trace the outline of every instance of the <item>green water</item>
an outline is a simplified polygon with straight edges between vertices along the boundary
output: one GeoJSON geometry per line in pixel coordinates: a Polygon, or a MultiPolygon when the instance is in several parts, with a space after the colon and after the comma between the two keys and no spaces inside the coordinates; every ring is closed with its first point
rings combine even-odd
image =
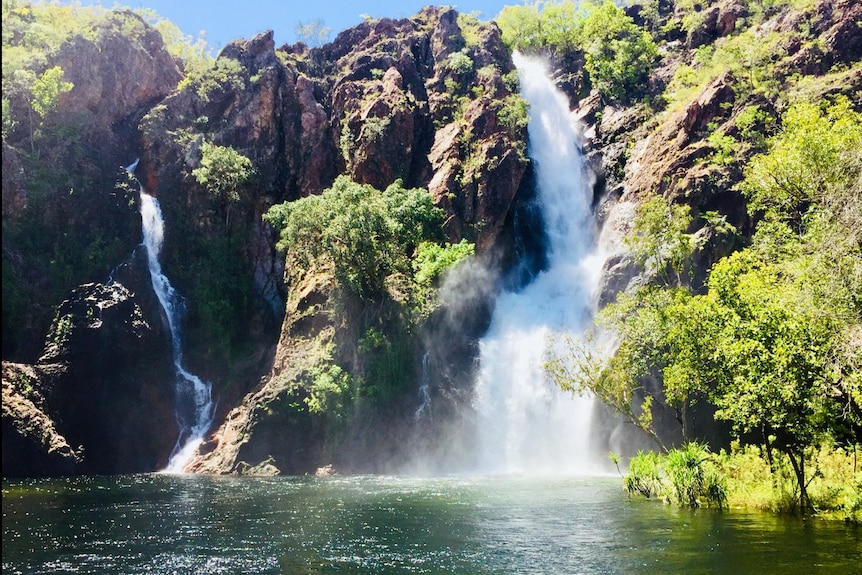
{"type": "Polygon", "coordinates": [[[90,573],[95,574],[196,574],[261,573],[284,574],[385,574],[408,573],[447,574],[714,574],[849,574],[861,572],[862,546],[859,529],[837,523],[749,513],[680,510],[650,501],[628,501],[622,493],[619,478],[583,479],[334,477],[330,478],[244,478],[166,475],[3,482],[2,574],[90,573]]]}

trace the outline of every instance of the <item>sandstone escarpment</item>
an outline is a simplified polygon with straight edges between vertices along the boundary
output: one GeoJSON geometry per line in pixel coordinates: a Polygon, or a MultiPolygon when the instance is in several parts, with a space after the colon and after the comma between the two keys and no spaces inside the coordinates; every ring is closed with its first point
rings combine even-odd
{"type": "Polygon", "coordinates": [[[668,13],[668,25],[655,32],[667,42],[650,80],[645,102],[626,106],[604,101],[597,92],[580,100],[575,110],[584,123],[591,163],[603,177],[607,195],[599,207],[599,219],[605,223],[602,242],[613,256],[608,260],[600,301],[610,302],[618,290],[645,281],[621,242],[629,232],[637,204],[656,194],[692,208],[693,230],[701,241],[690,280],[698,288],[711,264],[740,246],[754,228],[746,207],[746,199],[736,187],[743,177],[741,167],[752,155],[764,151],[764,138],[751,135],[768,133],[787,104],[795,99],[819,99],[843,93],[860,105],[860,31],[858,23],[862,6],[844,1],[836,2],[819,1],[812,10],[798,11],[786,5],[764,14],[761,22],[751,26],[752,15],[740,2],[722,1],[698,14],[697,23],[683,42],[678,36],[686,13],[668,13]],[[709,45],[709,54],[725,49],[748,62],[716,65],[698,60],[697,46],[709,45]],[[687,84],[679,79],[709,66],[713,72],[688,97],[665,101],[669,93],[685,91],[687,84]],[[707,222],[705,214],[715,214],[734,227],[734,234],[718,234],[707,222]]]}
{"type": "MultiPolygon", "coordinates": [[[[56,104],[41,117],[31,109],[29,90],[9,89],[8,111],[15,120],[3,126],[3,249],[4,266],[3,357],[30,363],[37,357],[54,314],[53,308],[78,283],[103,280],[108,271],[131,252],[140,237],[140,222],[132,203],[135,190],[117,186],[122,179],[120,167],[131,163],[139,153],[135,125],[147,110],[172,91],[182,76],[175,60],[166,50],[160,34],[131,11],[112,12],[38,55],[30,72],[37,76],[57,66],[72,89],[58,94],[56,104]]],[[[18,26],[13,12],[3,26],[18,26]]]]}
{"type": "MultiPolygon", "coordinates": [[[[224,402],[224,421],[189,469],[210,472],[244,472],[267,461],[283,472],[306,472],[328,463],[324,419],[309,415],[305,403],[310,375],[330,353],[349,371],[361,373],[366,369],[353,348],[367,330],[348,313],[342,322],[330,318],[332,293],[292,269],[284,270],[283,257],[273,251],[274,237],[260,220],[260,214],[274,203],[320,193],[339,173],[381,189],[400,179],[407,187],[427,187],[446,214],[446,230],[451,240],[470,239],[482,250],[507,249],[500,246],[528,162],[525,157],[526,115],[515,91],[513,66],[496,27],[460,17],[454,10],[430,8],[410,19],[369,21],[340,34],[331,44],[311,50],[302,45],[273,48],[271,32],[229,44],[220,54],[215,68],[226,72],[215,80],[196,77],[156,107],[142,122],[144,152],[140,170],[142,180],[161,201],[168,222],[167,271],[185,294],[194,288],[195,278],[183,274],[196,257],[187,238],[169,234],[179,219],[184,228],[202,237],[233,233],[219,222],[218,203],[189,176],[198,164],[203,141],[231,147],[250,158],[257,169],[253,185],[243,190],[233,213],[233,229],[242,224],[255,249],[241,254],[255,271],[255,289],[277,303],[285,314],[270,370],[250,372],[230,385],[247,393],[224,402]]],[[[381,440],[394,450],[398,441],[386,435],[397,427],[393,422],[381,427],[381,440]]],[[[355,447],[355,454],[372,452],[375,438],[355,447]]],[[[213,372],[217,394],[226,378],[213,372]]],[[[381,311],[398,304],[376,302],[381,311]]],[[[355,434],[369,436],[376,425],[355,434]]],[[[219,360],[197,363],[205,369],[219,360]]]]}

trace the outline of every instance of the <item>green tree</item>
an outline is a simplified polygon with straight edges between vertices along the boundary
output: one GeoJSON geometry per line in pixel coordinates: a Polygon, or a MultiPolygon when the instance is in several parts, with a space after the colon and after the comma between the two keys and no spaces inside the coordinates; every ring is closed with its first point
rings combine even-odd
{"type": "Polygon", "coordinates": [[[197,182],[208,190],[221,201],[225,208],[226,228],[230,230],[231,205],[240,201],[240,192],[244,186],[254,174],[254,167],[250,159],[230,147],[216,145],[205,140],[201,146],[201,166],[192,170],[192,174],[197,182]]]}
{"type": "Polygon", "coordinates": [[[31,150],[38,159],[39,147],[36,142],[43,136],[42,132],[50,113],[57,108],[60,95],[71,91],[75,85],[64,80],[65,73],[60,66],[53,66],[37,76],[28,70],[19,70],[14,76],[17,81],[29,90],[29,99],[31,111],[29,115],[31,150]],[[35,111],[36,117],[31,113],[35,111]]]}
{"type": "Polygon", "coordinates": [[[612,99],[621,100],[644,86],[654,62],[658,55],[657,47],[649,32],[635,25],[631,18],[611,0],[607,0],[599,5],[587,5],[580,35],[580,44],[586,58],[585,67],[589,75],[593,87],[612,99]]]}
{"type": "Polygon", "coordinates": [[[585,56],[585,67],[593,87],[612,100],[623,100],[644,87],[658,54],[656,45],[649,32],[637,26],[629,16],[611,0],[576,3],[567,0],[555,2],[535,2],[517,6],[506,6],[495,19],[501,29],[504,42],[512,48],[529,51],[547,47],[562,55],[580,51],[585,56]]]}
{"type": "Polygon", "coordinates": [[[31,88],[32,96],[31,104],[35,112],[42,118],[57,107],[59,96],[64,93],[71,91],[75,85],[64,80],[64,72],[60,66],[55,66],[48,69],[36,78],[31,88]]]}
{"type": "Polygon", "coordinates": [[[625,241],[637,263],[644,267],[648,274],[659,277],[666,283],[680,284],[685,273],[690,271],[691,256],[696,246],[694,235],[687,233],[692,223],[690,207],[684,204],[670,204],[659,195],[637,205],[632,232],[625,241]]]}
{"type": "Polygon", "coordinates": [[[536,1],[532,2],[526,2],[522,5],[506,5],[496,17],[495,21],[501,29],[503,41],[509,46],[522,50],[532,48],[538,48],[543,46],[545,42],[542,32],[540,9],[541,2],[536,1]]]}
{"type": "Polygon", "coordinates": [[[848,99],[843,97],[824,110],[818,105],[807,103],[795,104],[784,114],[782,131],[771,140],[769,152],[755,157],[746,168],[746,176],[742,186],[755,210],[769,211],[771,217],[798,221],[804,212],[813,205],[832,218],[839,218],[853,236],[858,238],[862,224],[859,218],[859,182],[862,177],[862,114],[853,109],[848,99]]]}
{"type": "Polygon", "coordinates": [[[325,193],[273,206],[264,218],[281,232],[278,249],[287,252],[289,260],[303,270],[331,266],[336,279],[342,287],[362,298],[376,297],[385,293],[385,279],[392,274],[409,274],[411,257],[422,240],[439,238],[443,211],[434,206],[430,193],[421,189],[405,189],[399,180],[382,192],[368,185],[356,183],[341,175],[325,193]]]}

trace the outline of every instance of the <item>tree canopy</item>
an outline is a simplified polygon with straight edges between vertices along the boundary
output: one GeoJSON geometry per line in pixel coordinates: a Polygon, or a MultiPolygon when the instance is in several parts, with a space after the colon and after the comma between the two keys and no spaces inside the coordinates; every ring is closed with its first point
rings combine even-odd
{"type": "MultiPolygon", "coordinates": [[[[715,417],[729,422],[738,435],[758,434],[768,450],[777,449],[788,456],[796,474],[801,506],[807,506],[805,462],[811,448],[826,436],[850,444],[859,442],[862,428],[862,379],[859,372],[862,354],[862,212],[859,194],[862,159],[862,115],[852,110],[844,98],[828,106],[796,105],[786,112],[782,129],[769,141],[768,151],[751,159],[742,186],[751,201],[750,207],[761,219],[750,246],[717,262],[711,269],[704,294],[694,295],[686,287],[647,285],[624,295],[600,312],[597,322],[618,337],[617,353],[606,357],[583,343],[569,342],[550,364],[550,372],[565,389],[592,390],[646,431],[655,434],[649,427],[651,401],[643,382],[652,374],[661,378],[666,403],[681,413],[692,400],[702,398],[715,406],[715,417]],[[634,401],[639,397],[647,403],[636,410],[634,401]]],[[[662,223],[662,198],[647,202],[635,227],[634,249],[642,261],[678,261],[685,253],[685,227],[662,223]]]]}
{"type": "Polygon", "coordinates": [[[385,279],[392,274],[411,272],[410,260],[423,240],[442,240],[441,224],[443,212],[433,204],[430,194],[422,189],[405,189],[399,180],[381,192],[366,184],[355,183],[345,176],[339,176],[329,189],[320,194],[273,206],[264,218],[281,232],[278,249],[288,252],[288,260],[306,270],[316,266],[331,266],[336,279],[342,287],[361,297],[371,297],[384,293],[385,279]]]}
{"type": "Polygon", "coordinates": [[[631,18],[611,0],[576,2],[565,0],[553,2],[535,2],[505,7],[495,19],[501,29],[504,42],[512,48],[528,51],[540,49],[552,49],[560,55],[580,52],[584,55],[586,68],[591,85],[605,96],[614,100],[626,99],[644,86],[658,53],[656,44],[649,32],[637,26],[631,18]]]}

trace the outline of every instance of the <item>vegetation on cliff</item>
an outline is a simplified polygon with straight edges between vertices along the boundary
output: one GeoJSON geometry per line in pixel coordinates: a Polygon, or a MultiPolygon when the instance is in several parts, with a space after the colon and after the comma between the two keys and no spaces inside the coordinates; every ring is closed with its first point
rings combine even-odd
{"type": "MultiPolygon", "coordinates": [[[[644,453],[631,461],[628,490],[690,504],[745,503],[744,491],[753,489],[737,471],[754,467],[753,454],[758,452],[772,482],[771,494],[756,500],[757,506],[781,509],[836,509],[858,522],[862,477],[855,458],[862,436],[862,381],[858,372],[862,355],[862,283],[859,191],[862,186],[862,102],[832,93],[834,78],[859,67],[858,56],[822,55],[833,67],[812,66],[808,75],[780,75],[789,39],[800,33],[795,24],[767,34],[761,25],[772,16],[783,22],[808,22],[820,16],[793,11],[789,2],[745,4],[746,24],[717,43],[694,46],[692,66],[665,46],[674,74],[664,93],[652,95],[652,105],[666,105],[667,116],[686,106],[689,120],[708,105],[703,98],[711,82],[731,70],[732,93],[724,108],[730,111],[732,123],[706,122],[703,131],[691,134],[712,151],[699,163],[730,180],[725,189],[744,200],[755,232],[750,236],[727,220],[731,213],[712,212],[686,198],[692,189],[641,200],[627,243],[631,257],[652,281],[619,295],[598,317],[599,331],[589,343],[565,341],[547,367],[564,389],[594,393],[665,447],[654,417],[665,407],[677,418],[684,440],[695,440],[697,417],[727,422],[734,435],[761,450],[743,447],[716,455],[691,442],[661,458],[644,453]],[[719,237],[735,237],[741,248],[707,266],[702,284],[699,278],[697,254],[719,237]],[[689,479],[702,496],[680,496],[679,469],[695,473],[689,479]],[[616,342],[613,354],[598,346],[610,333],[616,342]],[[775,107],[755,103],[783,92],[775,107]],[[700,93],[697,109],[689,102],[700,93]]],[[[698,43],[691,34],[706,22],[685,17],[681,23],[690,45],[698,43]]]]}
{"type": "Polygon", "coordinates": [[[630,16],[610,0],[575,3],[571,1],[536,3],[505,7],[496,19],[503,32],[503,38],[511,48],[523,50],[550,50],[563,58],[574,52],[581,52],[584,57],[584,67],[588,75],[589,85],[611,100],[634,99],[643,89],[658,55],[656,44],[650,32],[636,25],[630,16]]]}
{"type": "Polygon", "coordinates": [[[31,361],[39,352],[56,307],[73,287],[85,282],[100,280],[130,253],[139,236],[134,207],[136,190],[117,184],[125,182],[120,167],[135,160],[128,117],[168,92],[179,78],[174,60],[162,49],[161,36],[134,13],[56,3],[4,0],[2,4],[3,218],[3,358],[31,361]],[[130,67],[140,62],[151,63],[153,68],[139,67],[140,83],[125,81],[130,67]]]}
{"type": "Polygon", "coordinates": [[[399,180],[382,191],[340,175],[331,187],[321,194],[273,206],[263,217],[281,233],[277,248],[286,254],[289,273],[294,289],[306,281],[306,276],[321,273],[332,275],[338,288],[326,305],[330,314],[344,318],[336,324],[337,329],[351,333],[355,342],[343,344],[338,356],[345,365],[338,365],[338,357],[321,357],[313,372],[306,402],[309,410],[339,421],[352,411],[358,397],[364,396],[379,407],[385,407],[412,390],[415,339],[423,323],[436,307],[436,285],[445,271],[473,253],[473,245],[465,242],[451,244],[445,240],[442,227],[444,211],[434,206],[430,193],[422,189],[405,189],[399,180]],[[345,348],[354,348],[354,353],[345,353],[345,348]]]}
{"type": "Polygon", "coordinates": [[[622,7],[612,1],[534,3],[506,7],[497,18],[499,28],[447,9],[428,8],[412,19],[367,21],[323,46],[273,48],[271,34],[229,44],[218,58],[154,14],[3,0],[3,358],[36,358],[60,301],[77,285],[103,279],[133,251],[139,237],[135,189],[120,167],[141,153],[141,180],[159,190],[168,225],[164,267],[187,297],[190,355],[216,373],[228,365],[241,375],[225,377],[220,390],[243,411],[235,445],[211,470],[226,472],[266,461],[300,472],[363,434],[387,433],[373,422],[412,416],[421,355],[420,332],[441,314],[437,288],[444,272],[475,252],[504,251],[526,165],[526,111],[507,50],[546,51],[569,76],[586,75],[571,88],[602,168],[608,204],[638,204],[620,269],[636,269],[643,287],[612,295],[598,322],[619,339],[614,356],[572,345],[550,366],[565,389],[592,391],[661,443],[671,445],[653,416],[669,410],[684,439],[698,440],[703,418],[725,424],[743,443],[712,455],[699,443],[672,451],[665,462],[648,455],[632,460],[629,490],[686,504],[732,505],[746,489],[740,468],[773,485],[768,507],[833,507],[857,514],[860,478],[852,460],[861,439],[862,300],[859,190],[862,185],[858,3],[804,0],[658,1],[622,7]],[[298,456],[282,446],[284,430],[308,427],[308,444],[298,456]],[[112,81],[90,81],[87,61],[112,81]],[[277,356],[270,374],[262,367],[268,354],[277,356]],[[282,314],[281,343],[273,345],[282,314]]]}

